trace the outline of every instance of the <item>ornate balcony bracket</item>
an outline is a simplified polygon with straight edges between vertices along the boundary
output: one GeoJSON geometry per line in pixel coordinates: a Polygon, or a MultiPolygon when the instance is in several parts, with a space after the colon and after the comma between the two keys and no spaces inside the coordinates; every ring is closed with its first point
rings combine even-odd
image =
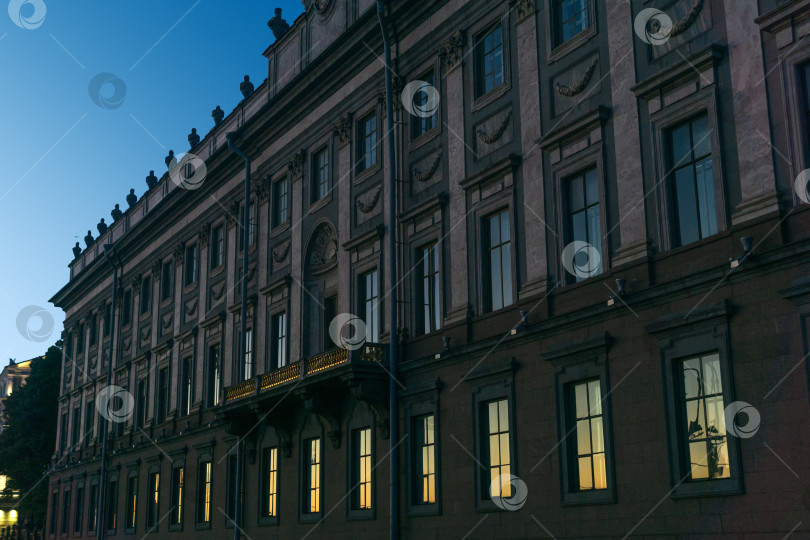
{"type": "Polygon", "coordinates": [[[387,395],[384,386],[380,381],[375,381],[354,379],[346,381],[350,384],[351,393],[354,398],[367,404],[372,410],[374,414],[378,430],[383,439],[388,439],[390,435],[389,428],[389,413],[386,399],[387,395]]]}
{"type": "Polygon", "coordinates": [[[327,424],[328,428],[327,435],[332,443],[333,448],[340,449],[341,438],[342,434],[339,414],[335,415],[335,408],[333,402],[321,395],[317,395],[308,389],[307,388],[296,393],[302,401],[304,409],[316,415],[327,424]]]}

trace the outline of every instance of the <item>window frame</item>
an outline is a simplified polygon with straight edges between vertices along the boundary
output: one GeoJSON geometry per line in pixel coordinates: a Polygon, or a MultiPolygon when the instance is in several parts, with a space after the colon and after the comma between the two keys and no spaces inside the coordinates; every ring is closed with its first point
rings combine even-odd
{"type": "Polygon", "coordinates": [[[130,471],[127,475],[127,479],[125,493],[125,512],[124,517],[125,521],[124,526],[124,534],[135,534],[137,528],[139,496],[139,475],[138,471],[130,471]],[[130,490],[131,486],[134,482],[134,494],[130,490]],[[133,494],[135,497],[134,501],[131,499],[133,494]],[[132,501],[135,506],[131,506],[132,501]]]}
{"type": "Polygon", "coordinates": [[[107,535],[115,535],[118,528],[118,506],[120,486],[119,475],[112,475],[107,481],[107,489],[104,490],[104,495],[106,499],[104,506],[105,514],[103,517],[103,525],[107,535]],[[112,524],[110,521],[109,517],[112,517],[112,524]]]}
{"type": "Polygon", "coordinates": [[[500,87],[506,84],[506,56],[509,54],[507,46],[506,33],[508,30],[508,26],[504,25],[502,21],[491,21],[485,27],[477,31],[472,37],[472,60],[473,82],[473,96],[475,101],[487,95],[500,89],[500,87]],[[501,32],[501,41],[500,45],[501,51],[501,82],[490,89],[486,91],[486,77],[481,79],[482,74],[479,70],[483,69],[481,65],[488,54],[484,52],[483,57],[479,56],[482,52],[479,47],[483,48],[484,39],[499,29],[501,32]],[[483,83],[483,87],[479,86],[483,83]]]}
{"type": "Polygon", "coordinates": [[[406,489],[405,506],[407,516],[442,515],[442,473],[441,458],[442,454],[441,439],[441,430],[439,410],[439,395],[443,385],[440,379],[431,379],[424,382],[411,385],[405,390],[399,391],[403,404],[405,434],[408,440],[407,449],[405,453],[406,478],[405,485],[406,489]],[[435,503],[415,503],[415,497],[416,490],[415,481],[416,461],[419,457],[416,451],[416,437],[414,433],[414,420],[430,415],[434,417],[434,467],[436,472],[435,479],[435,503]]]}
{"type": "Polygon", "coordinates": [[[217,340],[215,342],[207,344],[206,351],[205,376],[205,403],[208,408],[215,407],[221,404],[224,396],[223,381],[223,365],[222,342],[217,340]],[[215,359],[212,359],[212,350],[217,352],[215,359]],[[211,379],[214,371],[218,374],[214,380],[211,379]],[[214,365],[213,362],[216,362],[216,370],[211,369],[214,365]],[[213,383],[216,382],[216,387],[212,388],[213,383]]]}
{"type": "Polygon", "coordinates": [[[259,455],[261,471],[259,480],[258,515],[260,525],[279,525],[280,477],[281,449],[279,444],[266,444],[261,447],[261,451],[259,455]],[[272,495],[274,499],[275,514],[271,515],[266,511],[270,495],[268,488],[269,477],[271,472],[268,468],[267,460],[269,451],[275,451],[275,468],[272,472],[275,476],[274,480],[275,490],[272,495]]]}
{"type": "Polygon", "coordinates": [[[150,316],[152,311],[153,297],[154,292],[153,287],[153,282],[151,273],[141,276],[138,307],[138,314],[140,319],[144,319],[150,316]]]}
{"type": "MultiPolygon", "coordinates": [[[[515,218],[514,209],[511,204],[501,204],[501,205],[481,214],[479,218],[480,222],[479,228],[481,241],[480,243],[483,266],[482,267],[481,284],[482,313],[494,313],[513,306],[519,301],[518,294],[519,289],[517,281],[516,255],[515,218]],[[511,290],[511,302],[498,308],[494,307],[492,302],[491,275],[491,264],[490,255],[492,251],[490,244],[490,221],[495,215],[500,215],[505,212],[509,212],[509,238],[508,242],[510,249],[509,255],[511,290]]],[[[500,243],[497,247],[502,248],[506,243],[500,243]]],[[[501,268],[502,284],[503,289],[503,268],[501,268]]]]}
{"type": "Polygon", "coordinates": [[[147,494],[145,516],[145,530],[149,533],[154,533],[158,532],[161,519],[160,508],[160,492],[162,485],[162,477],[159,465],[150,467],[147,476],[147,494]],[[157,489],[154,489],[153,477],[157,479],[157,489]],[[157,493],[157,502],[152,498],[157,493]]]}
{"type": "Polygon", "coordinates": [[[566,41],[557,42],[557,30],[554,18],[554,4],[557,0],[546,0],[545,12],[546,12],[545,20],[547,29],[546,36],[547,64],[551,64],[563,58],[581,47],[598,33],[598,23],[599,19],[597,11],[597,3],[593,0],[586,0],[588,5],[589,25],[586,29],[576,34],[566,41]]]}
{"type": "Polygon", "coordinates": [[[298,476],[299,480],[298,512],[299,522],[304,523],[317,523],[321,521],[323,514],[324,490],[324,471],[325,461],[324,457],[325,441],[323,425],[317,416],[311,413],[304,422],[304,426],[299,435],[299,455],[300,455],[298,476]],[[319,512],[315,513],[305,512],[305,506],[308,502],[310,491],[308,487],[304,490],[304,486],[308,486],[309,472],[308,448],[306,443],[313,439],[318,439],[320,443],[319,484],[319,512]]]}
{"type": "Polygon", "coordinates": [[[427,335],[440,331],[443,326],[445,313],[443,269],[442,243],[441,239],[435,239],[422,244],[416,248],[415,265],[418,267],[415,278],[416,283],[414,289],[415,296],[414,307],[415,322],[418,335],[427,335]],[[425,282],[429,280],[433,288],[434,280],[438,273],[438,284],[430,296],[432,301],[436,301],[439,305],[430,307],[431,316],[435,316],[438,310],[438,316],[432,325],[430,330],[426,331],[425,309],[428,305],[424,303],[425,293],[425,282]],[[432,268],[429,276],[424,275],[424,252],[429,249],[435,249],[435,266],[439,268],[433,272],[432,268]]]}
{"type": "Polygon", "coordinates": [[[178,521],[173,521],[174,517],[170,515],[167,528],[169,532],[178,531],[183,531],[186,513],[187,487],[187,470],[185,456],[185,446],[181,450],[172,452],[172,458],[170,470],[171,474],[169,479],[170,483],[169,488],[169,502],[172,514],[175,512],[175,473],[178,469],[182,471],[182,483],[179,487],[179,498],[180,500],[178,521]]]}
{"type": "MultiPolygon", "coordinates": [[[[783,97],[786,105],[788,132],[788,146],[790,161],[792,165],[791,179],[795,178],[804,170],[810,168],[810,114],[810,110],[805,110],[803,91],[810,93],[810,89],[805,90],[801,78],[802,67],[810,65],[810,44],[806,43],[800,46],[799,42],[783,56],[780,55],[783,86],[783,97]]],[[[795,206],[803,204],[793,188],[793,202],[795,206]]]]}
{"type": "Polygon", "coordinates": [[[196,487],[195,494],[195,530],[206,530],[211,529],[213,518],[211,510],[213,505],[214,472],[213,465],[213,456],[209,454],[202,454],[198,457],[195,482],[196,487]],[[200,521],[201,513],[205,509],[206,501],[200,497],[203,496],[203,484],[206,483],[201,474],[202,466],[207,463],[210,467],[210,478],[207,483],[208,489],[208,499],[207,503],[208,507],[208,521],[200,521]]]}
{"type": "Polygon", "coordinates": [[[86,528],[87,532],[95,532],[98,525],[98,499],[100,491],[99,488],[99,478],[95,478],[89,482],[88,494],[87,515],[87,521],[86,528]]]}
{"type": "Polygon", "coordinates": [[[365,325],[367,330],[366,341],[372,343],[379,342],[382,338],[382,328],[383,324],[382,311],[383,307],[382,302],[382,297],[380,293],[382,276],[379,266],[371,266],[359,272],[358,279],[357,311],[365,325]],[[376,275],[376,296],[368,297],[366,292],[367,286],[366,280],[372,275],[376,275]],[[376,309],[374,325],[368,323],[369,316],[367,310],[367,305],[372,302],[372,310],[376,309]],[[377,341],[369,339],[369,331],[373,332],[376,326],[377,341]],[[376,298],[376,306],[373,302],[376,298]]]}
{"type": "Polygon", "coordinates": [[[190,288],[198,282],[199,278],[200,246],[199,242],[193,242],[185,246],[183,258],[183,289],[190,288]]]}
{"type": "Polygon", "coordinates": [[[172,258],[162,261],[160,275],[160,289],[159,293],[161,306],[169,305],[174,297],[175,266],[172,258]]]}
{"type": "Polygon", "coordinates": [[[226,228],[224,223],[217,223],[211,227],[209,246],[209,272],[214,272],[223,267],[225,263],[227,247],[226,242],[226,228]],[[217,240],[219,232],[221,240],[217,240]]]}
{"type": "Polygon", "coordinates": [[[409,128],[408,131],[409,145],[412,151],[424,141],[431,138],[441,131],[442,117],[441,98],[442,92],[440,72],[438,67],[434,61],[427,67],[421,70],[420,75],[412,79],[427,82],[438,92],[440,97],[434,114],[426,118],[420,116],[408,115],[409,128]],[[417,126],[421,126],[422,122],[430,118],[433,118],[433,126],[423,131],[417,131],[417,126]],[[432,78],[432,81],[428,81],[427,78],[432,78]]]}
{"type": "Polygon", "coordinates": [[[473,98],[470,108],[471,112],[475,113],[507,94],[512,87],[512,77],[511,73],[512,61],[511,55],[512,45],[512,30],[515,26],[510,24],[512,10],[507,8],[499,8],[497,12],[486,18],[482,18],[480,22],[466,32],[467,36],[465,46],[467,51],[471,51],[471,65],[464,77],[473,98]],[[502,27],[503,83],[484,94],[479,96],[476,95],[477,62],[475,56],[475,47],[478,38],[493,28],[499,23],[502,27]]]}
{"type": "Polygon", "coordinates": [[[290,364],[289,349],[289,319],[287,309],[283,309],[278,311],[271,313],[269,319],[271,327],[270,330],[270,354],[271,370],[277,370],[290,364]],[[279,364],[279,354],[278,347],[283,342],[284,356],[285,364],[279,364]],[[282,317],[284,320],[284,327],[285,331],[283,336],[279,335],[278,322],[282,317]]]}
{"type": "Polygon", "coordinates": [[[354,124],[355,139],[354,172],[355,179],[359,181],[381,169],[381,140],[380,136],[381,130],[381,115],[378,106],[375,105],[356,116],[356,120],[354,124]],[[363,152],[365,145],[365,140],[369,137],[360,127],[368,123],[372,116],[374,119],[374,148],[368,152],[363,152]],[[365,157],[372,153],[376,159],[372,164],[365,165],[365,157]],[[360,168],[362,158],[363,167],[360,168]]]}
{"type": "Polygon", "coordinates": [[[293,180],[289,174],[284,174],[271,182],[271,231],[279,230],[286,225],[288,226],[291,220],[291,191],[293,180]],[[278,202],[282,199],[284,203],[283,214],[278,202]],[[282,184],[285,188],[285,191],[280,191],[282,184]]]}
{"type": "Polygon", "coordinates": [[[331,200],[331,196],[333,188],[332,173],[334,167],[331,150],[331,146],[327,140],[316,147],[314,151],[310,152],[311,157],[310,178],[310,209],[313,210],[319,208],[329,200],[331,200]],[[320,177],[320,171],[324,168],[318,166],[318,157],[323,153],[326,157],[326,192],[321,194],[320,190],[323,183],[320,177]]]}

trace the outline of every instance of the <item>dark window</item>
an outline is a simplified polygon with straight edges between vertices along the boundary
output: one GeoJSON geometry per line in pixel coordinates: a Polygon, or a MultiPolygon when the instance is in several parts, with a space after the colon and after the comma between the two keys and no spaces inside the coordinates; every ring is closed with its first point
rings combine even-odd
{"type": "Polygon", "coordinates": [[[109,481],[107,494],[106,495],[106,517],[105,522],[107,531],[115,531],[117,527],[117,515],[118,493],[118,480],[114,479],[109,481]]]}
{"type": "Polygon", "coordinates": [[[506,398],[482,404],[483,408],[482,415],[484,425],[482,430],[484,436],[481,447],[483,452],[486,469],[482,475],[481,484],[481,492],[484,497],[494,497],[508,498],[512,496],[512,484],[508,482],[492,482],[498,477],[504,475],[509,476],[512,472],[511,448],[510,443],[509,404],[506,398]]]}
{"type": "Polygon", "coordinates": [[[212,465],[211,461],[201,461],[198,466],[197,493],[197,523],[210,523],[211,517],[212,473],[212,465]]]}
{"type": "Polygon", "coordinates": [[[149,474],[149,488],[147,505],[146,526],[151,528],[157,526],[160,519],[159,512],[160,472],[153,472],[149,474]]]}
{"type": "Polygon", "coordinates": [[[124,293],[121,310],[121,322],[122,326],[127,326],[131,324],[132,318],[132,289],[127,289],[124,293]]]}
{"type": "Polygon", "coordinates": [[[313,156],[313,175],[312,198],[313,202],[319,200],[327,195],[330,189],[329,174],[329,159],[328,148],[324,147],[318,151],[313,156]]]}
{"type": "Polygon", "coordinates": [[[72,437],[71,444],[74,446],[78,444],[81,439],[81,415],[79,406],[73,409],[72,428],[72,437]]]}
{"type": "Polygon", "coordinates": [[[142,314],[148,313],[151,307],[151,295],[152,291],[151,276],[147,276],[142,278],[141,284],[140,297],[140,306],[139,313],[142,314]]]}
{"type": "Polygon", "coordinates": [[[161,300],[166,300],[172,297],[173,281],[173,270],[174,266],[172,262],[168,261],[163,263],[161,273],[161,300]]]}
{"type": "Polygon", "coordinates": [[[97,316],[94,312],[90,318],[90,327],[89,331],[90,337],[89,341],[90,343],[90,348],[97,344],[98,336],[98,321],[97,316]]]}
{"type": "Polygon", "coordinates": [[[322,342],[324,346],[323,350],[327,350],[333,348],[336,344],[333,342],[329,332],[329,328],[332,320],[337,316],[337,296],[331,296],[324,299],[323,306],[323,321],[321,322],[322,336],[322,342]]]}
{"type": "Polygon", "coordinates": [[[262,487],[262,497],[260,513],[261,517],[277,517],[278,479],[278,449],[274,447],[263,449],[262,460],[262,487]]]}
{"type": "Polygon", "coordinates": [[[66,535],[68,531],[70,513],[71,495],[70,489],[63,492],[63,502],[62,517],[60,531],[62,535],[66,535]]]}
{"type": "Polygon", "coordinates": [[[208,355],[207,378],[207,396],[206,400],[209,407],[218,405],[220,401],[220,349],[220,344],[209,346],[208,355]]]}
{"type": "Polygon", "coordinates": [[[414,443],[414,457],[413,504],[423,505],[436,503],[436,452],[434,415],[430,414],[416,418],[413,423],[414,443]]]}
{"type": "Polygon", "coordinates": [[[157,392],[156,415],[156,422],[161,423],[165,421],[167,416],[168,410],[169,378],[169,370],[167,366],[159,370],[157,380],[157,392]]]}
{"type": "Polygon", "coordinates": [[[419,327],[426,334],[430,333],[441,328],[442,323],[440,294],[441,294],[440,284],[439,247],[438,242],[422,248],[419,264],[419,275],[420,285],[419,290],[421,298],[421,308],[418,312],[421,323],[419,327]]]}
{"type": "Polygon", "coordinates": [[[63,412],[61,416],[60,429],[60,450],[63,452],[67,450],[68,444],[69,417],[67,412],[63,412]]]}
{"type": "MultiPolygon", "coordinates": [[[[568,205],[568,233],[570,242],[579,241],[591,245],[600,255],[602,247],[601,221],[598,176],[596,169],[592,169],[584,173],[576,175],[566,180],[568,205]]],[[[578,268],[588,268],[586,273],[588,277],[599,274],[603,271],[600,258],[598,267],[594,267],[596,261],[586,260],[582,261],[578,260],[574,261],[574,266],[578,268]]],[[[589,250],[579,250],[575,257],[586,257],[589,250]]],[[[588,278],[577,275],[575,281],[581,281],[588,278]]]]}
{"type": "MultiPolygon", "coordinates": [[[[253,246],[255,242],[256,224],[255,207],[252,201],[249,207],[249,214],[248,218],[249,222],[247,231],[248,233],[248,246],[253,246]]],[[[244,249],[244,233],[243,229],[244,223],[244,208],[243,204],[240,208],[240,217],[238,231],[239,243],[238,243],[240,251],[244,249]]]]}
{"type": "Polygon", "coordinates": [[[361,119],[358,123],[357,166],[357,173],[361,172],[377,164],[377,118],[375,112],[361,119]]]}
{"type": "Polygon", "coordinates": [[[272,316],[272,347],[271,352],[275,368],[279,368],[287,365],[288,361],[287,352],[287,317],[286,312],[282,312],[272,316]]]}
{"type": "Polygon", "coordinates": [[[680,412],[682,416],[681,429],[683,445],[683,458],[682,469],[691,481],[697,481],[727,478],[731,477],[727,437],[724,416],[723,382],[721,373],[719,353],[713,353],[681,360],[680,391],[680,412]]]}
{"type": "Polygon", "coordinates": [[[103,335],[105,338],[111,336],[112,324],[112,303],[107,303],[104,305],[103,318],[103,335]]]}
{"type": "Polygon", "coordinates": [[[146,415],[148,400],[148,387],[146,379],[140,379],[137,384],[137,398],[135,420],[135,424],[137,428],[143,428],[146,421],[146,415]]]}
{"type": "Polygon", "coordinates": [[[196,243],[185,248],[184,267],[184,285],[187,286],[197,282],[198,262],[198,247],[196,243]]]}
{"type": "MultiPolygon", "coordinates": [[[[227,462],[227,485],[225,507],[228,524],[231,525],[234,520],[236,515],[235,506],[237,490],[240,485],[238,471],[238,462],[236,454],[229,454],[227,462]]],[[[239,497],[240,501],[240,519],[244,508],[243,497],[240,491],[239,497]]]]}
{"type": "Polygon", "coordinates": [[[224,228],[221,224],[212,229],[211,248],[210,246],[211,253],[210,268],[214,269],[222,265],[224,261],[224,228]]]}
{"type": "Polygon", "coordinates": [[[138,494],[138,480],[137,476],[130,476],[127,480],[127,499],[125,517],[125,529],[135,529],[136,525],[138,494]]]}
{"type": "Polygon", "coordinates": [[[488,259],[487,271],[488,269],[487,297],[489,310],[496,310],[511,305],[513,301],[512,266],[510,220],[510,210],[504,210],[487,218],[485,229],[486,254],[488,259]]]}
{"type": "Polygon", "coordinates": [[[607,478],[601,388],[599,379],[571,384],[570,391],[571,409],[574,413],[573,418],[574,425],[570,426],[569,430],[572,434],[573,443],[569,447],[571,451],[569,470],[572,471],[570,491],[579,491],[602,490],[607,489],[607,478]]]}
{"type": "Polygon", "coordinates": [[[66,361],[71,361],[73,356],[73,338],[74,336],[72,332],[68,332],[66,338],[65,345],[65,353],[66,361]]]}
{"type": "Polygon", "coordinates": [[[171,494],[171,502],[172,506],[170,518],[170,525],[181,525],[183,520],[183,515],[184,479],[184,467],[176,467],[172,469],[171,494]]]}
{"type": "Polygon", "coordinates": [[[244,380],[250,379],[254,376],[253,347],[253,333],[252,328],[247,328],[245,332],[245,349],[242,370],[244,380]]]}
{"type": "Polygon", "coordinates": [[[360,288],[361,292],[360,303],[366,328],[366,341],[374,343],[379,342],[380,321],[379,304],[379,273],[376,269],[372,271],[364,274],[360,277],[360,288]]]}
{"type": "Polygon", "coordinates": [[[421,113],[418,115],[411,115],[410,119],[411,125],[411,132],[412,138],[416,138],[428,132],[436,127],[438,118],[438,100],[436,99],[435,87],[435,79],[434,74],[432,71],[422,76],[421,80],[427,85],[413,96],[413,104],[414,110],[421,113]],[[433,111],[429,116],[426,113],[433,111]]]}
{"type": "Polygon", "coordinates": [[[713,161],[711,139],[707,116],[703,115],[682,124],[669,131],[668,136],[671,165],[670,186],[674,209],[676,242],[679,247],[718,233],[718,224],[713,173],[713,161]]]}
{"type": "Polygon", "coordinates": [[[193,358],[189,356],[182,359],[182,365],[181,387],[180,398],[180,415],[185,416],[190,415],[193,398],[193,358]]]}
{"type": "Polygon", "coordinates": [[[504,81],[503,26],[499,23],[495,26],[476,38],[474,48],[475,74],[475,93],[477,99],[501,85],[504,81]]]}
{"type": "Polygon", "coordinates": [[[273,226],[276,227],[288,221],[289,193],[289,181],[285,176],[285,178],[275,182],[273,185],[273,226]]]}
{"type": "Polygon", "coordinates": [[[91,437],[93,433],[94,427],[93,423],[95,418],[95,406],[94,402],[90,401],[85,403],[84,416],[84,440],[87,441],[91,437]]]}
{"type": "Polygon", "coordinates": [[[51,534],[55,536],[56,532],[58,519],[58,492],[54,491],[51,496],[51,509],[50,530],[51,534]]]}
{"type": "MultiPolygon", "coordinates": [[[[800,67],[800,75],[802,90],[802,98],[804,113],[804,127],[806,140],[810,140],[810,61],[800,67]]],[[[805,150],[809,152],[810,150],[805,150]]]]}
{"type": "Polygon", "coordinates": [[[304,448],[304,480],[303,484],[304,488],[303,507],[302,509],[304,514],[315,514],[320,513],[321,473],[321,442],[320,438],[313,438],[305,441],[304,448]]]}
{"type": "Polygon", "coordinates": [[[589,0],[553,0],[553,24],[554,46],[561,45],[589,27],[589,0]]]}
{"type": "Polygon", "coordinates": [[[363,428],[354,431],[352,435],[353,454],[352,465],[352,505],[354,510],[370,510],[372,507],[372,440],[370,428],[363,428]]]}
{"type": "Polygon", "coordinates": [[[98,484],[92,484],[90,488],[88,506],[88,532],[96,530],[98,515],[98,493],[99,491],[98,484]]]}
{"type": "Polygon", "coordinates": [[[77,354],[81,354],[84,352],[86,335],[85,329],[85,325],[83,322],[78,324],[77,341],[77,354]]]}

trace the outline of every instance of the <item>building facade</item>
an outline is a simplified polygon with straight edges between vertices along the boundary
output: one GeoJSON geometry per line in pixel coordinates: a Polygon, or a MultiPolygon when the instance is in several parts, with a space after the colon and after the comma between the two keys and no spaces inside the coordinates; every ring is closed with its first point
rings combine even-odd
{"type": "MultiPolygon", "coordinates": [[[[0,434],[4,428],[4,402],[14,392],[23,386],[25,381],[30,374],[32,360],[17,362],[11,358],[8,364],[0,372],[0,434]]],[[[16,525],[18,519],[17,504],[20,499],[20,492],[9,487],[8,477],[0,474],[0,531],[4,527],[16,525]]]]}
{"type": "Polygon", "coordinates": [[[70,262],[70,281],[52,300],[67,313],[58,435],[50,479],[49,532],[52,538],[86,536],[219,539],[233,534],[236,494],[241,493],[238,525],[250,538],[340,538],[389,536],[391,455],[397,455],[397,529],[401,538],[804,537],[810,535],[809,432],[810,196],[810,0],[619,0],[386,1],[395,82],[394,130],[387,130],[382,34],[373,0],[305,0],[305,12],[289,26],[278,13],[268,24],[277,38],[267,50],[268,76],[256,89],[246,78],[238,106],[200,139],[190,134],[191,156],[158,179],[150,173],[148,190],[70,262]],[[397,339],[397,438],[389,431],[389,356],[385,349],[397,339]],[[392,330],[388,314],[392,282],[387,249],[390,230],[396,230],[398,327],[392,330]],[[396,218],[388,219],[388,136],[395,138],[396,218]],[[244,208],[244,161],[228,148],[226,132],[251,159],[251,203],[244,208]],[[241,283],[247,279],[246,351],[240,351],[241,283]],[[109,427],[106,471],[102,471],[102,434],[109,427]]]}

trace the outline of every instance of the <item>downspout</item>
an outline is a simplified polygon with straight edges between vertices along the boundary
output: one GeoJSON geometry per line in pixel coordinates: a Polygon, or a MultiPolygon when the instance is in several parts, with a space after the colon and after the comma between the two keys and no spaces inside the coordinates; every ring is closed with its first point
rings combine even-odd
{"type": "MultiPolygon", "coordinates": [[[[235,133],[228,131],[226,138],[230,149],[245,161],[245,184],[243,222],[243,253],[241,287],[240,343],[240,355],[237,365],[241,366],[245,359],[246,349],[246,326],[247,292],[249,224],[250,188],[250,158],[245,152],[238,148],[234,142],[235,133]]],[[[241,511],[242,471],[242,444],[241,437],[237,435],[236,448],[236,463],[235,494],[233,524],[234,522],[234,540],[240,540],[239,518],[241,511]]]]}
{"type": "MultiPolygon", "coordinates": [[[[101,418],[102,442],[102,450],[101,467],[99,483],[99,495],[97,503],[96,530],[96,536],[98,540],[104,540],[106,528],[104,512],[105,508],[106,489],[108,438],[108,418],[102,413],[101,418]]],[[[114,345],[117,338],[115,330],[117,326],[115,312],[117,301],[117,290],[118,266],[115,261],[112,244],[104,244],[104,254],[113,269],[112,292],[112,304],[110,328],[111,332],[109,347],[108,362],[106,381],[106,388],[110,387],[112,380],[114,345]]]]}
{"type": "Polygon", "coordinates": [[[384,45],[388,156],[389,182],[388,221],[389,225],[388,238],[388,260],[390,276],[389,311],[390,328],[389,337],[389,406],[390,477],[390,540],[398,540],[399,536],[399,489],[398,424],[397,369],[397,313],[398,307],[397,300],[396,229],[396,183],[393,102],[391,46],[385,14],[385,0],[377,0],[377,9],[384,45]]]}

